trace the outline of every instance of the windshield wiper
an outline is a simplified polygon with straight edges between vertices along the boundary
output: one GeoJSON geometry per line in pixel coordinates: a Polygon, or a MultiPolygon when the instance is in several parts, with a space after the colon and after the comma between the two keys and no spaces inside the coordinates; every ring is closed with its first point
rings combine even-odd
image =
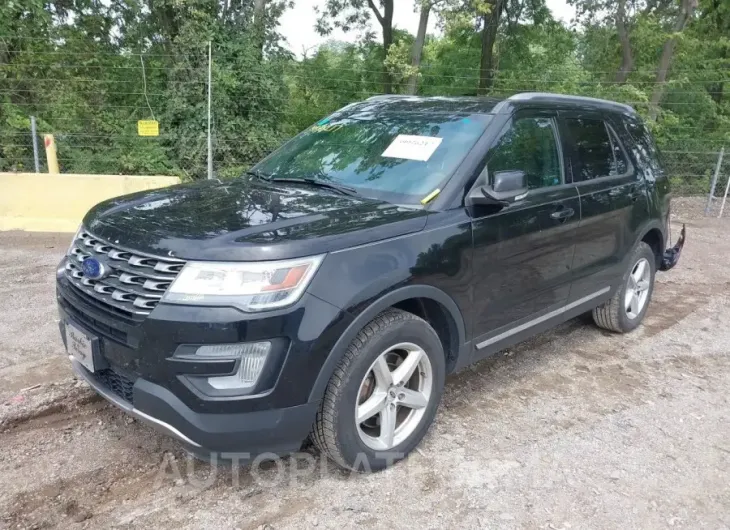
{"type": "Polygon", "coordinates": [[[311,177],[299,178],[278,177],[273,177],[265,180],[272,182],[280,182],[303,183],[318,187],[330,189],[338,192],[344,195],[351,196],[359,195],[355,188],[333,182],[311,177]]]}
{"type": "Polygon", "coordinates": [[[254,176],[255,177],[265,181],[271,181],[271,176],[267,175],[260,171],[256,170],[248,170],[243,173],[246,175],[254,176]]]}

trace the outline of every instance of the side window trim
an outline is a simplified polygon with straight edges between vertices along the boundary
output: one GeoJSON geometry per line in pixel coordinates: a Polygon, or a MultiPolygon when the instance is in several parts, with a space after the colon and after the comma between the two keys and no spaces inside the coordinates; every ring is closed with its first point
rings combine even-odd
{"type": "Polygon", "coordinates": [[[552,186],[546,186],[529,190],[530,195],[537,195],[556,191],[568,187],[573,187],[572,183],[567,182],[567,171],[565,163],[564,152],[558,121],[557,112],[550,116],[529,116],[532,117],[542,117],[549,118],[556,144],[556,147],[560,170],[560,183],[552,186]]]}
{"type": "Polygon", "coordinates": [[[606,127],[608,136],[612,146],[612,150],[616,167],[618,167],[618,162],[616,158],[616,153],[613,147],[618,146],[623,156],[626,166],[626,170],[624,173],[615,175],[608,175],[613,178],[623,178],[635,174],[634,167],[632,162],[616,131],[608,120],[604,120],[604,124],[606,127]]]}
{"type": "Polygon", "coordinates": [[[604,120],[603,122],[606,133],[609,138],[609,142],[611,146],[611,150],[613,161],[614,167],[618,167],[618,160],[617,160],[615,147],[616,147],[615,141],[608,123],[604,120]]]}
{"type": "Polygon", "coordinates": [[[555,139],[560,169],[560,178],[561,180],[559,186],[567,184],[566,176],[566,171],[562,140],[557,119],[557,114],[550,117],[551,126],[553,130],[553,135],[555,139]]]}

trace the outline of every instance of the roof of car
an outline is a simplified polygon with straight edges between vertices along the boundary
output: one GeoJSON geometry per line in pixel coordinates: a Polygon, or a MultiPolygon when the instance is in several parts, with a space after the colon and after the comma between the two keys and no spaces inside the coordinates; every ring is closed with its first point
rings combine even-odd
{"type": "Polygon", "coordinates": [[[381,95],[370,97],[367,102],[381,102],[387,104],[389,110],[450,112],[459,113],[494,113],[509,112],[512,108],[525,106],[544,105],[563,108],[578,107],[585,109],[602,110],[634,114],[635,110],[629,105],[608,100],[581,96],[536,92],[525,92],[516,94],[506,98],[500,98],[469,96],[450,97],[442,96],[427,97],[402,95],[381,95]]]}
{"type": "Polygon", "coordinates": [[[469,114],[490,114],[503,100],[498,98],[484,97],[460,96],[456,97],[436,96],[425,97],[421,96],[393,95],[379,95],[368,98],[367,102],[380,103],[386,105],[389,111],[406,111],[469,114]]]}

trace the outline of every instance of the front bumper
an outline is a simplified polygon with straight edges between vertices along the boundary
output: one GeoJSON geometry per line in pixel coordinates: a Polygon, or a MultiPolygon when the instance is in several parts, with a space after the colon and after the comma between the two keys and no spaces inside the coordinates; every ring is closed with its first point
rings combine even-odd
{"type": "Polygon", "coordinates": [[[665,251],[659,269],[662,271],[667,271],[673,268],[679,261],[685,240],[686,232],[686,227],[684,223],[677,244],[673,247],[665,251]]]}
{"type": "Polygon", "coordinates": [[[263,453],[286,454],[297,451],[309,433],[318,405],[314,403],[283,409],[234,414],[197,413],[191,410],[168,390],[139,378],[134,384],[134,401],[130,402],[123,399],[104,384],[99,378],[72,359],[72,367],[77,376],[84,380],[102,397],[128,414],[177,439],[189,450],[199,456],[208,458],[215,454],[217,458],[226,459],[236,458],[246,460],[263,453]]]}
{"type": "Polygon", "coordinates": [[[60,273],[57,277],[57,298],[62,339],[66,342],[65,323],[70,322],[93,339],[94,373],[72,360],[73,370],[103,397],[124,411],[178,439],[189,449],[204,457],[211,452],[234,454],[286,453],[298,450],[309,434],[319,403],[310,401],[314,384],[337,339],[353,318],[330,304],[306,293],[294,307],[262,314],[248,314],[228,307],[203,307],[160,304],[141,321],[129,322],[77,290],[60,273]],[[205,344],[228,344],[269,340],[274,347],[258,383],[246,393],[218,392],[201,384],[210,376],[229,375],[235,371],[235,362],[181,357],[175,353],[205,344]]]}

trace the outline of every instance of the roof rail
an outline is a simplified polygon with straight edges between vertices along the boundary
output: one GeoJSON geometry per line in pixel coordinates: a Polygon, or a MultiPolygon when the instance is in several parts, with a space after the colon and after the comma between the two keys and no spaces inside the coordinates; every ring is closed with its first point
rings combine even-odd
{"type": "Polygon", "coordinates": [[[635,109],[630,105],[609,100],[589,97],[539,92],[525,92],[513,95],[506,99],[510,101],[519,101],[542,100],[553,102],[561,101],[578,103],[582,102],[614,107],[618,109],[635,113],[635,109]]]}
{"type": "Polygon", "coordinates": [[[419,96],[402,94],[377,94],[379,95],[374,95],[367,98],[367,101],[376,100],[399,99],[420,99],[419,96]]]}

